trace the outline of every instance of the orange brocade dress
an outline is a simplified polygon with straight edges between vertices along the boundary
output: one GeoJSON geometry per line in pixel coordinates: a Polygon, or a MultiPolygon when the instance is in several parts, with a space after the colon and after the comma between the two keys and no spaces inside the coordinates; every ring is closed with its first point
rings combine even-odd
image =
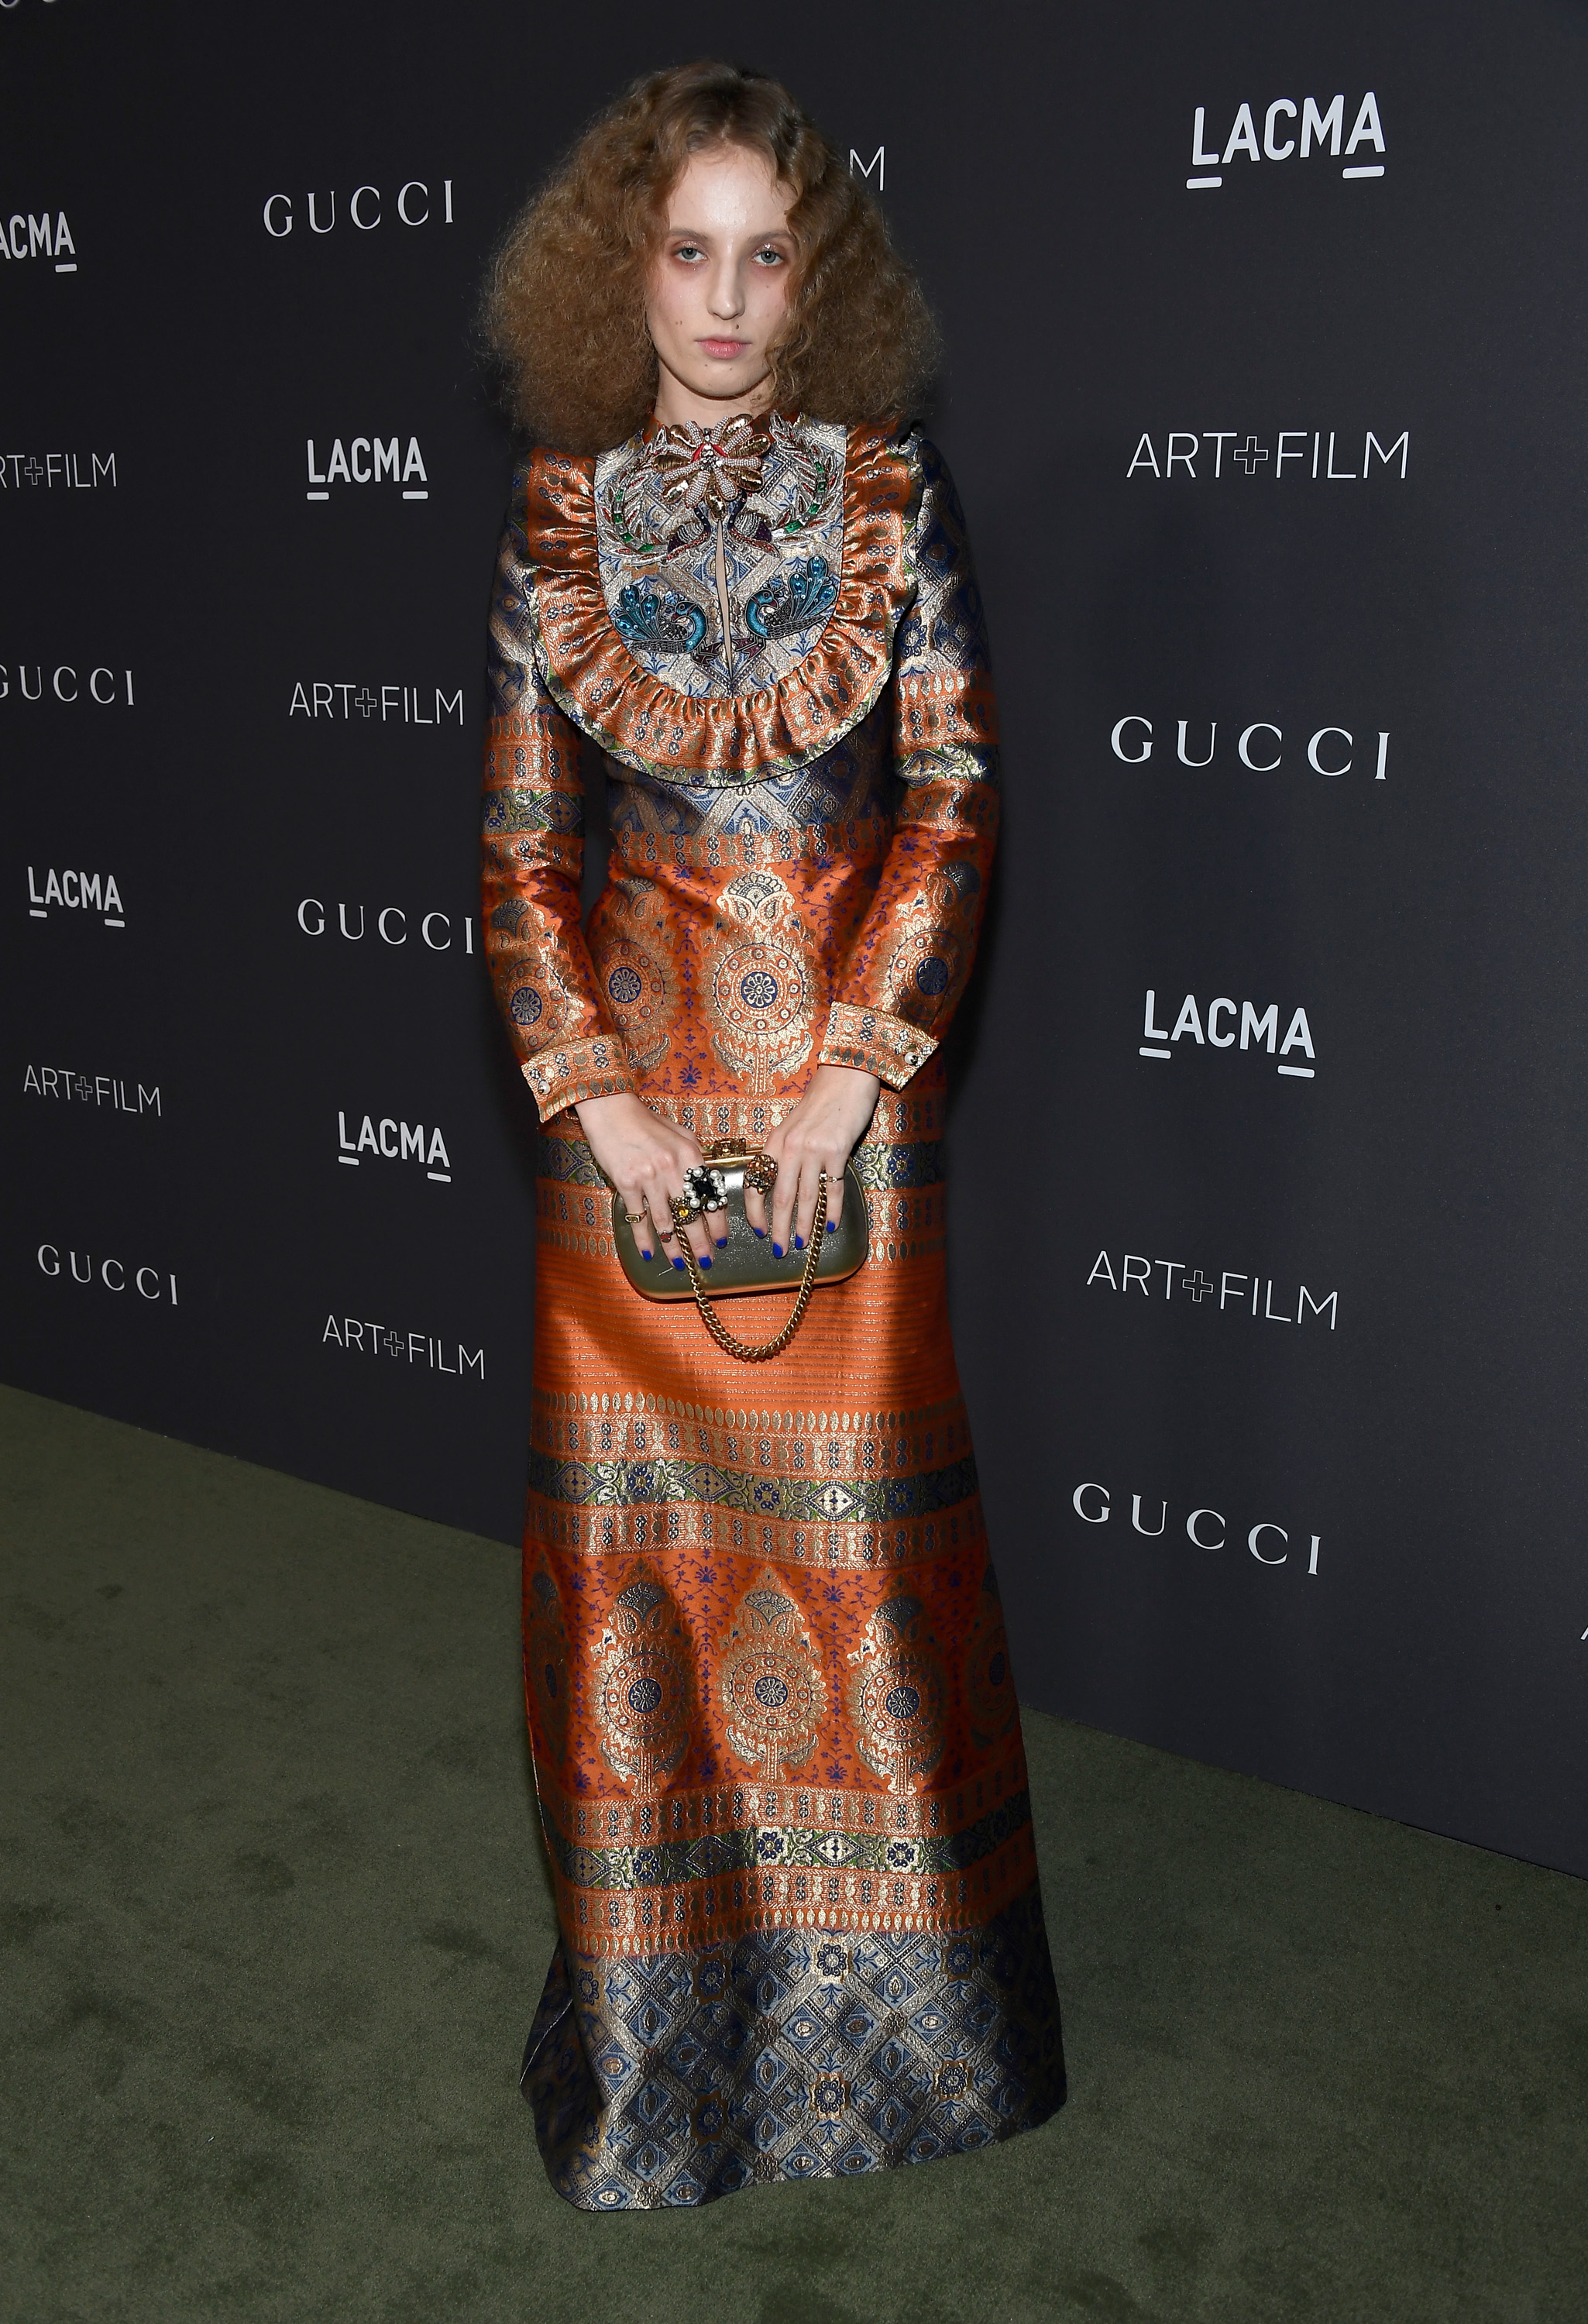
{"type": "MultiPolygon", "coordinates": [[[[970,970],[997,822],[994,712],[980,608],[951,480],[919,436],[780,418],[643,433],[596,461],[537,452],[516,480],[494,604],[484,829],[486,945],[503,1011],[540,1115],[531,1485],[524,1545],[527,1713],[561,1931],[522,2071],[548,2171],[560,2194],[590,2210],[699,2204],[755,2181],[849,2174],[962,2153],[1041,2124],[1065,2095],[1058,2009],[1038,1886],[1022,1739],[946,1305],[941,1037],[970,970]],[[761,1142],[825,1061],[870,1069],[884,1087],[855,1158],[870,1207],[870,1258],[849,1281],[817,1291],[791,1349],[757,1367],[718,1352],[691,1304],[650,1304],[630,1288],[613,1250],[610,1200],[571,1107],[625,1091],[706,1140],[761,1142]],[[612,844],[607,885],[581,928],[582,736],[605,754],[612,844]]],[[[783,1292],[740,1297],[727,1313],[742,1338],[769,1337],[789,1309],[783,1292]]]]}

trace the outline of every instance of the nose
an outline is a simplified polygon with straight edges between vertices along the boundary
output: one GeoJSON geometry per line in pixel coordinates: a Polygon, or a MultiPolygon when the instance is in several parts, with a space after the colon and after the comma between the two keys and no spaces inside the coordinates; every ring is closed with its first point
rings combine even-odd
{"type": "Polygon", "coordinates": [[[744,312],[745,300],[740,268],[732,257],[725,254],[714,271],[709,290],[708,306],[715,318],[725,322],[734,320],[744,312]]]}

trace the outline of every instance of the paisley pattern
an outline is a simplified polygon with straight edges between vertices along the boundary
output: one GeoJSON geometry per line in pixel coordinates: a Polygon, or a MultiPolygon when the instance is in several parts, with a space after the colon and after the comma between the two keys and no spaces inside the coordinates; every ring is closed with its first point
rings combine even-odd
{"type": "Polygon", "coordinates": [[[614,1600],[610,1621],[596,1647],[595,1696],[602,1751],[610,1767],[638,1798],[652,1799],[679,1766],[688,1747],[692,1693],[690,1665],[679,1611],[669,1593],[647,1565],[639,1564],[614,1600]]]}
{"type": "MultiPolygon", "coordinates": [[[[486,948],[507,1030],[543,1122],[536,1150],[537,1269],[524,1600],[526,1680],[537,1787],[561,1933],[523,2069],[547,2168],[569,2201],[597,2209],[706,2202],[752,2181],[895,2168],[1034,2128],[1065,2094],[1057,2005],[1043,1929],[1023,1748],[946,1308],[941,1040],[972,965],[998,821],[994,722],[980,608],[953,486],[928,443],[780,418],[708,438],[650,431],[596,463],[537,454],[516,484],[494,602],[484,839],[486,948]],[[814,1300],[793,1348],[753,1373],[716,1351],[689,1308],[651,1305],[631,1292],[611,1246],[609,1195],[571,1108],[625,1090],[704,1140],[763,1141],[825,1059],[876,1074],[882,1093],[854,1157],[871,1214],[867,1264],[814,1300]],[[581,925],[586,745],[606,788],[607,881],[581,925]]],[[[777,1329],[784,1297],[741,1300],[734,1321],[752,1339],[777,1329]]]]}
{"type": "Polygon", "coordinates": [[[882,1600],[849,1659],[856,1666],[848,1694],[862,1760],[892,1789],[907,1795],[933,1770],[943,1754],[947,1692],[941,1661],[925,1621],[926,1609],[921,1600],[901,1586],[882,1600]]]}

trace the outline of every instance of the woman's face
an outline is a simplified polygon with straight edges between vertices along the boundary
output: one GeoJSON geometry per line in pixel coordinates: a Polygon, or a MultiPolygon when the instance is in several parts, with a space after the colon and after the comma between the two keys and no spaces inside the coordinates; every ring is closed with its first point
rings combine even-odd
{"type": "Polygon", "coordinates": [[[762,412],[771,401],[770,351],[784,321],[797,248],[786,224],[791,198],[762,154],[727,144],[692,156],[668,198],[665,235],[650,274],[646,321],[660,360],[657,418],[669,425],[689,420],[707,427],[738,411],[762,412]]]}

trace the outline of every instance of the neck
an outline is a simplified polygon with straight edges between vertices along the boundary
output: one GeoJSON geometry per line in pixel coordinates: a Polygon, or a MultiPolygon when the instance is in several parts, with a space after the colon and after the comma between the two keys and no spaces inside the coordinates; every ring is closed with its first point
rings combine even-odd
{"type": "Polygon", "coordinates": [[[653,414],[660,425],[680,425],[691,422],[703,429],[710,429],[742,412],[756,419],[763,418],[772,406],[771,381],[764,379],[742,395],[716,398],[700,395],[687,387],[665,369],[660,369],[653,414]]]}

